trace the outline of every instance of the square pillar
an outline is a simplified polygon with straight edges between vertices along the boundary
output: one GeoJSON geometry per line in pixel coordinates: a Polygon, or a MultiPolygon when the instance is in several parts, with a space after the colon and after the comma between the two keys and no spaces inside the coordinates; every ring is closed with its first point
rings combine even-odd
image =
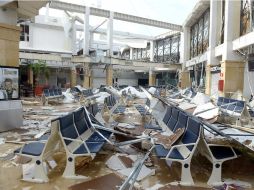
{"type": "Polygon", "coordinates": [[[150,41],[150,62],[153,62],[154,60],[154,41],[150,41]]]}
{"type": "Polygon", "coordinates": [[[106,69],[106,85],[108,86],[112,86],[113,84],[113,65],[108,65],[106,69]]]}
{"type": "Polygon", "coordinates": [[[149,71],[149,86],[153,86],[156,85],[156,75],[153,71],[149,71]]]}
{"type": "Polygon", "coordinates": [[[33,70],[30,68],[28,68],[28,84],[32,85],[32,88],[34,86],[33,81],[34,81],[33,76],[33,70]]]}
{"type": "Polygon", "coordinates": [[[108,20],[107,31],[107,38],[109,50],[109,57],[113,56],[113,22],[114,12],[110,12],[110,16],[108,20]]]}
{"type": "Polygon", "coordinates": [[[211,81],[212,77],[211,70],[211,65],[207,65],[206,68],[206,74],[205,89],[205,94],[207,95],[211,95],[211,81]]]}
{"type": "Polygon", "coordinates": [[[88,56],[89,54],[89,43],[90,45],[89,41],[90,39],[89,24],[90,8],[91,7],[87,7],[86,5],[86,8],[84,18],[84,33],[83,48],[83,55],[88,56]]]}
{"type": "Polygon", "coordinates": [[[76,68],[74,67],[72,67],[71,70],[70,85],[70,87],[75,87],[77,84],[77,77],[76,68]]]}
{"type": "Polygon", "coordinates": [[[89,63],[86,63],[88,64],[84,64],[86,65],[84,69],[85,73],[84,71],[84,78],[83,87],[86,88],[91,88],[92,84],[91,86],[91,78],[92,72],[89,66],[89,63]]]}
{"type": "Polygon", "coordinates": [[[190,73],[188,70],[184,70],[186,71],[182,71],[180,75],[179,87],[183,89],[191,86],[190,73]]]}
{"type": "Polygon", "coordinates": [[[237,91],[241,91],[239,92],[243,93],[244,79],[244,73],[245,63],[240,61],[232,61],[226,60],[221,62],[221,78],[219,79],[223,80],[223,91],[219,91],[219,94],[222,96],[228,96],[228,94],[233,93],[237,91]]]}
{"type": "Polygon", "coordinates": [[[19,67],[19,44],[20,28],[16,26],[7,24],[0,23],[0,65],[2,66],[19,67]]]}

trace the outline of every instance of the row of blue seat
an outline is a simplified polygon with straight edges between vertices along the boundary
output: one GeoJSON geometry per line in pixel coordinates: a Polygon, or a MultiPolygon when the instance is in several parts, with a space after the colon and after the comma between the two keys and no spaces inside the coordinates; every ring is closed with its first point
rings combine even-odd
{"type": "Polygon", "coordinates": [[[93,96],[94,94],[92,90],[93,89],[85,89],[87,90],[83,90],[82,93],[85,97],[93,96]]]}
{"type": "MultiPolygon", "coordinates": [[[[110,110],[117,104],[116,97],[115,99],[114,95],[111,95],[109,96],[104,99],[104,103],[108,108],[110,110]]],[[[125,112],[126,108],[126,107],[122,105],[118,105],[113,111],[113,114],[123,114],[125,112]]]]}
{"type": "Polygon", "coordinates": [[[147,98],[146,100],[145,107],[141,105],[136,105],[135,107],[142,116],[148,115],[152,114],[149,112],[150,107],[150,103],[151,104],[149,99],[147,98]]]}
{"type": "Polygon", "coordinates": [[[57,88],[59,89],[44,89],[43,91],[43,95],[44,93],[45,97],[51,97],[58,96],[62,96],[62,92],[61,88],[57,88]]]}
{"type": "MultiPolygon", "coordinates": [[[[185,132],[181,140],[183,144],[194,143],[196,143],[199,137],[201,124],[197,120],[192,117],[188,117],[183,111],[181,111],[175,107],[168,107],[165,115],[163,119],[164,124],[165,123],[172,133],[174,133],[180,128],[185,128],[185,132]]],[[[155,149],[159,157],[166,157],[168,152],[162,145],[156,145],[155,149]]],[[[168,155],[172,158],[178,159],[182,159],[182,157],[176,150],[172,152],[172,155],[168,155]]],[[[189,147],[190,151],[191,151],[193,147],[193,146],[189,147]]]]}
{"type": "Polygon", "coordinates": [[[155,151],[158,157],[163,158],[167,160],[180,162],[182,165],[182,173],[181,182],[184,184],[192,185],[194,184],[189,167],[191,159],[196,148],[198,148],[200,153],[208,158],[209,162],[210,160],[214,166],[212,172],[207,184],[212,185],[221,183],[221,173],[222,163],[225,161],[237,158],[238,156],[236,153],[235,149],[230,146],[224,145],[207,144],[203,130],[203,124],[201,120],[191,115],[176,107],[168,106],[166,112],[162,121],[167,125],[171,132],[175,133],[177,129],[182,128],[186,129],[182,136],[169,150],[160,145],[155,145],[155,151]]]}
{"type": "Polygon", "coordinates": [[[242,113],[245,107],[245,102],[240,100],[232,99],[223,97],[219,97],[217,102],[217,106],[218,106],[223,109],[226,110],[227,110],[240,114],[242,113]]]}
{"type": "MultiPolygon", "coordinates": [[[[65,146],[69,145],[72,141],[64,138],[76,139],[81,135],[85,133],[86,131],[90,129],[90,130],[94,131],[91,136],[87,139],[83,139],[86,143],[91,153],[95,153],[98,152],[105,142],[106,142],[104,138],[97,133],[93,128],[88,115],[85,111],[83,107],[81,109],[60,118],[59,117],[60,125],[60,132],[64,140],[65,146]]],[[[85,147],[83,143],[72,153],[77,154],[83,154],[88,153],[88,151],[85,147]]],[[[101,132],[105,135],[106,139],[107,137],[108,139],[111,134],[111,132],[100,130],[98,131],[101,132]]]]}

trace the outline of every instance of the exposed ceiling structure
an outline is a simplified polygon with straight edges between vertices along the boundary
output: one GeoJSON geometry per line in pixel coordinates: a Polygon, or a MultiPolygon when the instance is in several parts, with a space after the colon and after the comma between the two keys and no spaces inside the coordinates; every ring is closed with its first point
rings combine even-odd
{"type": "MultiPolygon", "coordinates": [[[[124,21],[141,24],[145,25],[150,26],[167,29],[175,31],[182,31],[182,26],[180,25],[174,24],[156,20],[140,17],[126,14],[115,12],[114,13],[114,19],[117,20],[124,21]]],[[[86,6],[84,6],[68,3],[56,1],[51,1],[50,6],[50,8],[58,9],[72,12],[83,13],[84,15],[86,8],[86,6]]],[[[96,8],[91,7],[90,10],[90,14],[96,16],[102,17],[109,18],[110,14],[110,12],[111,11],[107,10],[96,8]]]]}

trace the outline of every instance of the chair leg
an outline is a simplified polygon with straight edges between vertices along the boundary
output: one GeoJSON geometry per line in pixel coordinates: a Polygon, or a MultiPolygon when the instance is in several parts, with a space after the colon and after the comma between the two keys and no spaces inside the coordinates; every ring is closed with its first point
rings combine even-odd
{"type": "Polygon", "coordinates": [[[194,183],[191,173],[190,168],[190,162],[189,160],[185,162],[182,162],[181,180],[181,185],[191,186],[195,184],[194,183]]]}
{"type": "Polygon", "coordinates": [[[40,183],[44,183],[49,181],[47,174],[46,168],[47,166],[43,164],[42,160],[38,159],[39,160],[33,161],[34,165],[33,175],[32,178],[24,178],[24,177],[23,175],[23,179],[24,181],[40,183]]]}
{"type": "Polygon", "coordinates": [[[66,165],[63,175],[64,178],[75,179],[87,179],[87,177],[86,176],[76,175],[75,172],[75,157],[74,157],[67,155],[66,165]]]}
{"type": "Polygon", "coordinates": [[[221,177],[222,163],[220,162],[214,162],[213,164],[213,168],[212,173],[207,183],[209,186],[220,185],[222,184],[221,177]]]}
{"type": "Polygon", "coordinates": [[[42,179],[42,182],[48,182],[49,180],[47,174],[46,168],[47,166],[43,164],[42,160],[36,160],[35,165],[34,174],[34,178],[37,179],[42,179]]]}

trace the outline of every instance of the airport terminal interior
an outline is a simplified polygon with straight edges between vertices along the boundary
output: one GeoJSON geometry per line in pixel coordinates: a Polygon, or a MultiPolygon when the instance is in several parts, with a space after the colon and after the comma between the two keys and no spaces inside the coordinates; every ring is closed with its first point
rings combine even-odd
{"type": "Polygon", "coordinates": [[[237,190],[254,189],[254,0],[88,0],[0,0],[0,190],[7,190],[183,190],[207,190],[237,190]]]}

